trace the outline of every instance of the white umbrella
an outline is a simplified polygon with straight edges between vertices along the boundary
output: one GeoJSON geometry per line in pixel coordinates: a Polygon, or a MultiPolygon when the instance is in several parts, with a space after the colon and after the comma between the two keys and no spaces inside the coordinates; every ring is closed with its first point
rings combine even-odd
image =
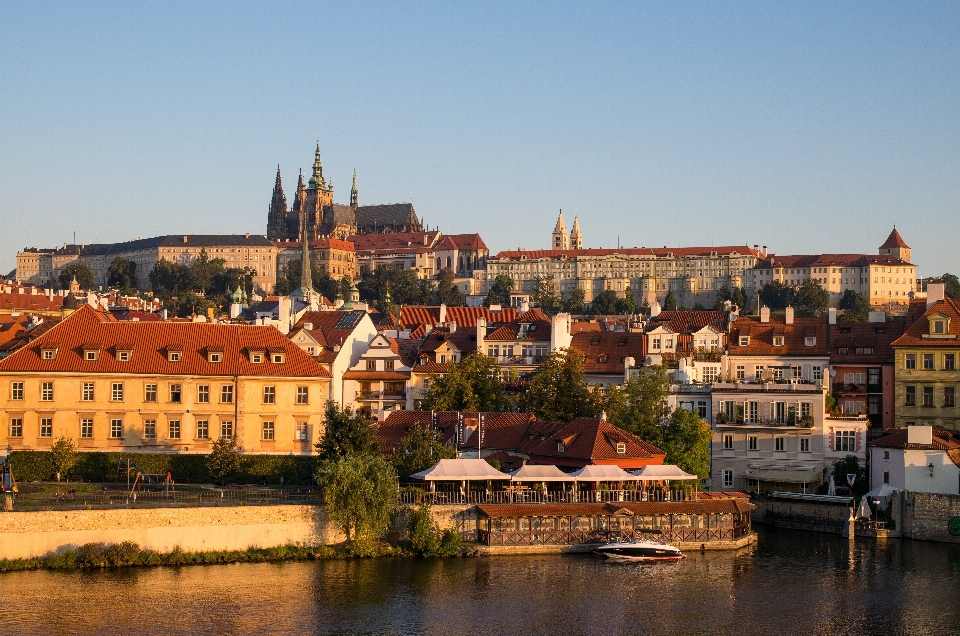
{"type": "Polygon", "coordinates": [[[871,519],[872,514],[869,506],[867,501],[867,497],[866,495],[862,497],[860,505],[856,516],[859,518],[871,519]]]}
{"type": "Polygon", "coordinates": [[[833,475],[831,475],[829,479],[828,494],[830,496],[836,496],[836,487],[833,475]]]}

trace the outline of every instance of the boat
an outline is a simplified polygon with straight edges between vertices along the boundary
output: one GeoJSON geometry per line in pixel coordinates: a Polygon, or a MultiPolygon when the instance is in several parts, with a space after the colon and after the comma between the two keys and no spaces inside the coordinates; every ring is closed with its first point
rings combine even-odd
{"type": "Polygon", "coordinates": [[[604,556],[613,561],[648,562],[661,561],[679,561],[685,557],[678,548],[661,542],[649,540],[638,540],[633,542],[615,542],[602,545],[594,549],[592,553],[604,556]]]}

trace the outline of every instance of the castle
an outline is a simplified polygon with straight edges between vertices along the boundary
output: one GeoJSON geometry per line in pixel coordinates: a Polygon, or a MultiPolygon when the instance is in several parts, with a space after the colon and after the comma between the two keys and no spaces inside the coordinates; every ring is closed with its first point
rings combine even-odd
{"type": "Polygon", "coordinates": [[[357,234],[408,232],[419,232],[424,230],[411,203],[358,206],[358,193],[355,170],[349,205],[338,204],[333,201],[334,191],[332,180],[328,181],[323,178],[319,142],[316,148],[312,175],[305,186],[301,170],[293,203],[289,210],[282,185],[279,165],[268,215],[267,238],[272,241],[300,241],[302,230],[306,232],[309,241],[325,238],[345,239],[349,236],[357,234]]]}

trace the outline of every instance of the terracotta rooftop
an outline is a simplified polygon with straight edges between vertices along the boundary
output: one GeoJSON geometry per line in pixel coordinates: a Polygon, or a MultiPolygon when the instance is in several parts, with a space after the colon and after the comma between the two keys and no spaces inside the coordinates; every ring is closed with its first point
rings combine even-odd
{"type": "Polygon", "coordinates": [[[632,516],[671,514],[708,514],[741,513],[751,511],[756,507],[746,498],[724,498],[686,501],[680,502],[643,502],[544,504],[478,504],[477,509],[486,517],[550,517],[623,515],[632,516]]]}
{"type": "Polygon", "coordinates": [[[648,324],[648,331],[659,326],[666,326],[676,333],[685,333],[689,334],[699,331],[705,326],[709,326],[722,333],[726,331],[727,312],[721,311],[695,311],[663,311],[657,316],[651,318],[648,324]]]}
{"type": "Polygon", "coordinates": [[[882,249],[901,248],[905,248],[909,249],[909,247],[902,238],[898,231],[894,227],[887,239],[880,247],[882,249]]]}
{"type": "Polygon", "coordinates": [[[895,347],[900,346],[923,347],[960,347],[960,301],[948,297],[932,304],[923,314],[907,327],[904,333],[891,344],[895,347]],[[931,337],[929,318],[941,314],[947,317],[946,333],[940,338],[931,337]]]}
{"type": "Polygon", "coordinates": [[[607,248],[555,250],[510,250],[501,252],[492,258],[499,260],[507,259],[513,260],[554,259],[565,257],[571,259],[589,257],[601,257],[618,255],[656,258],[677,257],[687,257],[708,256],[715,252],[722,256],[736,256],[741,255],[759,257],[759,252],[748,246],[742,246],[651,248],[607,248]]]}
{"type": "Polygon", "coordinates": [[[891,344],[904,333],[905,323],[892,321],[879,323],[861,322],[854,323],[842,322],[831,326],[831,345],[830,358],[831,364],[842,365],[882,364],[894,362],[894,352],[891,344]],[[840,350],[845,350],[846,354],[841,354],[840,350]],[[865,352],[872,349],[872,353],[865,352]]]}
{"type": "Polygon", "coordinates": [[[663,463],[666,453],[638,437],[619,428],[603,419],[590,417],[579,417],[567,424],[555,423],[556,431],[528,451],[534,463],[553,463],[560,460],[576,460],[588,463],[614,463],[618,460],[642,458],[658,458],[653,463],[663,463]],[[617,453],[617,443],[625,443],[626,453],[617,453]]]}
{"type": "Polygon", "coordinates": [[[807,356],[828,356],[826,337],[827,319],[818,317],[795,317],[793,325],[786,325],[783,318],[771,317],[770,323],[761,323],[759,319],[754,317],[741,317],[734,321],[731,328],[728,347],[730,355],[807,356]],[[741,347],[739,337],[750,336],[749,344],[741,347]],[[783,337],[783,346],[774,346],[774,337],[783,337]],[[807,346],[806,341],[807,336],[816,338],[814,346],[807,346]]]}
{"type": "Polygon", "coordinates": [[[586,373],[624,374],[624,357],[633,357],[636,363],[641,363],[646,357],[646,340],[644,334],[629,332],[582,332],[573,335],[571,347],[585,355],[584,369],[586,373]]]}

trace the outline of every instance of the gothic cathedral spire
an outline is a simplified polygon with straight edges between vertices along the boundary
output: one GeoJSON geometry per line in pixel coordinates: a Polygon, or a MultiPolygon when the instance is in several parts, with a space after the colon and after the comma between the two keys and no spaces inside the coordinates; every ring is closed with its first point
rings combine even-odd
{"type": "Polygon", "coordinates": [[[312,175],[309,181],[309,185],[310,189],[326,189],[326,184],[323,177],[322,172],[321,154],[318,139],[315,152],[315,158],[312,175]]]}
{"type": "Polygon", "coordinates": [[[276,178],[270,206],[268,213],[268,223],[267,238],[270,240],[280,240],[284,238],[287,212],[287,205],[285,196],[282,185],[280,167],[278,163],[276,178]]]}
{"type": "Polygon", "coordinates": [[[569,244],[570,249],[583,249],[583,244],[582,235],[579,226],[578,219],[575,215],[575,219],[570,233],[569,244]]]}
{"type": "Polygon", "coordinates": [[[358,194],[356,174],[356,167],[353,174],[353,180],[350,197],[350,206],[355,212],[358,207],[358,194]]]}
{"type": "Polygon", "coordinates": [[[562,210],[561,210],[554,230],[552,234],[551,247],[555,250],[565,250],[569,249],[569,236],[562,217],[562,210]]]}

